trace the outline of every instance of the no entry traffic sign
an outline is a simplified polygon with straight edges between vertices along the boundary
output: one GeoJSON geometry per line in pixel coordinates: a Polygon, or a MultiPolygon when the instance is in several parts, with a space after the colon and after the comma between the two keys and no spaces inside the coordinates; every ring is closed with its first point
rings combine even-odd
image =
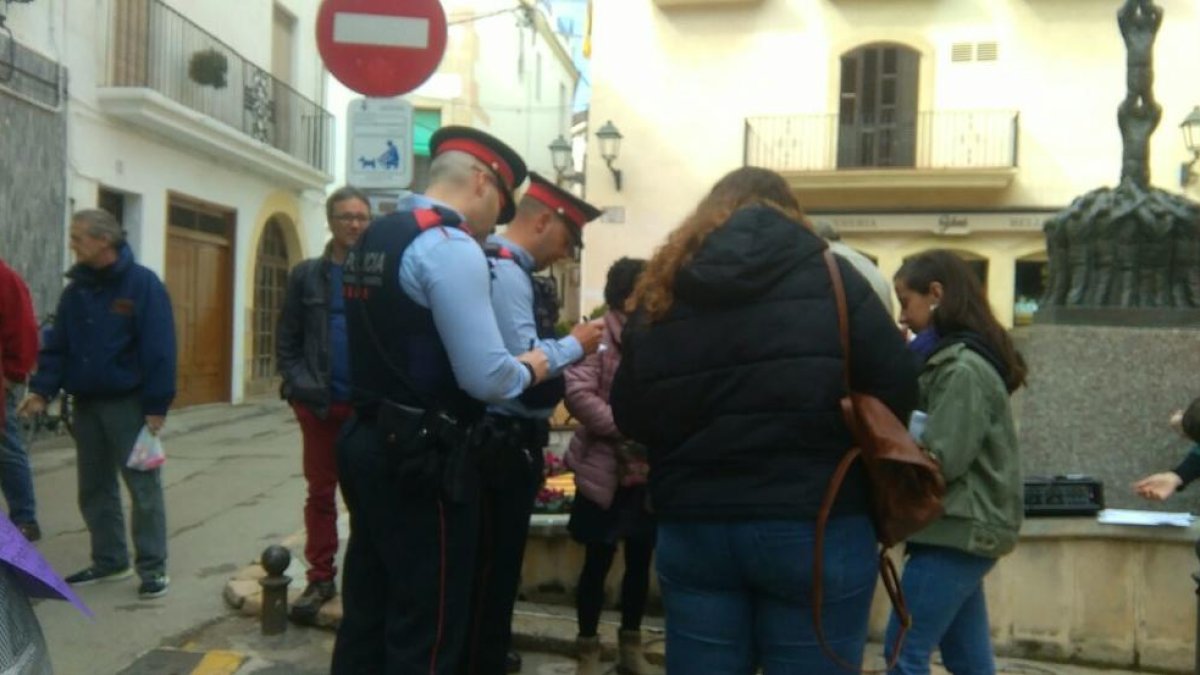
{"type": "Polygon", "coordinates": [[[418,87],[434,73],[440,62],[446,47],[447,25],[443,8],[438,0],[323,0],[316,23],[318,49],[326,66],[336,78],[350,89],[369,97],[390,97],[402,95],[418,87]]]}

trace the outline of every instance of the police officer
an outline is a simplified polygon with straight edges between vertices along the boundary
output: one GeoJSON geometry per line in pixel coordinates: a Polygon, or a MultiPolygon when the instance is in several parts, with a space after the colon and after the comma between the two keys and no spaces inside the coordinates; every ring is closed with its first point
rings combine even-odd
{"type": "Polygon", "coordinates": [[[343,433],[338,452],[339,471],[351,524],[343,584],[343,617],[334,649],[332,671],[335,675],[456,675],[465,638],[478,532],[478,468],[474,463],[470,433],[485,411],[483,402],[511,399],[546,377],[547,355],[535,348],[514,358],[505,348],[491,309],[488,266],[480,244],[496,222],[509,222],[514,212],[513,189],[525,180],[525,164],[513,150],[490,135],[465,127],[444,127],[431,138],[430,186],[425,193],[403,199],[399,211],[373,221],[346,259],[344,274],[354,416],[343,433]]]}
{"type": "Polygon", "coordinates": [[[597,322],[576,325],[569,336],[555,340],[558,313],[557,294],[552,279],[533,275],[582,246],[582,227],[601,211],[531,172],[530,184],[504,234],[489,237],[485,250],[493,265],[492,305],[508,351],[514,355],[536,346],[549,356],[549,379],[512,400],[490,406],[482,424],[481,471],[482,480],[480,545],[465,672],[471,675],[495,675],[520,669],[519,655],[508,653],[511,640],[511,622],[533,503],[543,478],[543,451],[549,440],[548,420],[566,391],[561,371],[597,348],[603,330],[597,322]]]}

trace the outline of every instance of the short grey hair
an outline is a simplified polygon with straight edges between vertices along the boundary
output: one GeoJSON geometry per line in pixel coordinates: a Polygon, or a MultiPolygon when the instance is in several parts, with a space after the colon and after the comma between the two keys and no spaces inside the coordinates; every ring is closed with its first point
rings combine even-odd
{"type": "Polygon", "coordinates": [[[476,158],[467,153],[459,151],[447,151],[436,156],[430,164],[429,175],[430,185],[440,184],[463,185],[470,179],[472,171],[483,168],[476,158]]]}
{"type": "Polygon", "coordinates": [[[114,216],[106,210],[98,208],[86,209],[75,212],[72,216],[72,222],[81,222],[87,226],[87,235],[96,238],[105,239],[115,248],[121,245],[125,240],[125,232],[114,216]]]}

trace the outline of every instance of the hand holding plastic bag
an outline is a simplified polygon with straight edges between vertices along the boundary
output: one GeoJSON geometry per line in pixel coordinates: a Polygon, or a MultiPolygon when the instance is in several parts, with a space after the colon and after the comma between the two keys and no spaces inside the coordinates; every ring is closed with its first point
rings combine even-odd
{"type": "Polygon", "coordinates": [[[151,431],[147,426],[143,426],[137,437],[126,464],[128,468],[140,471],[148,471],[161,467],[165,462],[165,455],[160,437],[151,431]]]}

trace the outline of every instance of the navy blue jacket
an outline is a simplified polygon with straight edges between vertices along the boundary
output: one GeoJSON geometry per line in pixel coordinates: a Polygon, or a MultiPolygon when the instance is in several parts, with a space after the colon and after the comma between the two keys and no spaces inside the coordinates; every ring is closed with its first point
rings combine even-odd
{"type": "Polygon", "coordinates": [[[70,282],[59,299],[54,324],[39,354],[37,371],[30,383],[30,390],[49,400],[61,390],[78,397],[109,396],[136,393],[140,395],[144,415],[164,415],[175,397],[176,345],[172,309],[166,288],[154,272],[136,262],[127,244],[120,244],[118,261],[100,271],[78,264],[67,272],[70,282]]]}

